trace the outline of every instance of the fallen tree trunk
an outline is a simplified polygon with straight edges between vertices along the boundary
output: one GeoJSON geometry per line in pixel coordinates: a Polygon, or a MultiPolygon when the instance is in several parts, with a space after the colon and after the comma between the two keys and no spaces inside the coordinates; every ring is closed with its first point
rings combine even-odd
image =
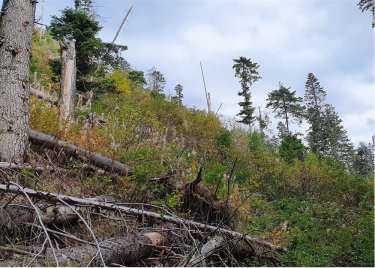
{"type": "Polygon", "coordinates": [[[30,171],[53,171],[54,169],[53,167],[49,166],[33,166],[29,164],[16,164],[5,162],[0,162],[0,168],[5,168],[15,170],[21,170],[26,169],[30,171]]]}
{"type": "MultiPolygon", "coordinates": [[[[29,223],[31,224],[35,222],[36,214],[34,210],[26,206],[10,205],[4,207],[0,207],[0,226],[7,226],[8,229],[17,228],[21,224],[29,223]]],[[[67,222],[78,219],[78,215],[65,206],[59,206],[49,207],[44,210],[38,209],[41,218],[44,225],[59,224],[67,222]]]]}
{"type": "Polygon", "coordinates": [[[83,149],[71,144],[68,144],[53,137],[36,131],[31,129],[30,128],[29,135],[29,140],[33,143],[45,146],[49,148],[57,148],[65,150],[69,154],[76,157],[80,156],[84,157],[88,157],[91,163],[96,166],[103,168],[103,169],[126,175],[131,175],[132,168],[118,162],[93,153],[87,150],[83,149]]]}
{"type": "Polygon", "coordinates": [[[49,95],[44,92],[41,91],[33,88],[31,88],[31,95],[33,95],[39,98],[40,99],[45,99],[51,101],[49,102],[53,102],[57,101],[57,99],[52,97],[52,96],[49,95]]]}
{"type": "MultiPolygon", "coordinates": [[[[105,241],[99,244],[102,246],[101,251],[105,265],[110,266],[113,262],[121,265],[130,265],[134,263],[139,259],[149,257],[152,253],[155,247],[153,246],[162,246],[165,244],[165,240],[159,233],[148,233],[144,234],[129,235],[125,237],[121,237],[105,241]]],[[[59,266],[64,267],[77,267],[92,266],[97,267],[102,266],[102,262],[100,258],[96,257],[98,252],[97,247],[88,245],[71,248],[66,248],[56,251],[56,256],[59,262],[59,266]]],[[[52,252],[49,248],[45,255],[52,257],[52,252]]]]}
{"type": "MultiPolygon", "coordinates": [[[[109,203],[93,201],[57,194],[37,191],[26,188],[22,190],[31,197],[34,197],[38,199],[51,200],[60,200],[70,205],[89,205],[110,210],[117,210],[132,215],[141,215],[147,217],[159,219],[163,221],[186,225],[192,227],[202,230],[208,231],[215,234],[218,231],[221,235],[225,235],[231,238],[244,240],[255,253],[264,251],[279,252],[287,251],[286,249],[272,244],[261,239],[246,235],[237,232],[224,229],[217,230],[219,228],[217,227],[187,220],[174,215],[161,215],[158,213],[137,209],[127,207],[109,203]],[[259,249],[261,248],[266,250],[259,249]]],[[[21,193],[17,186],[11,185],[0,184],[0,191],[3,191],[11,193],[21,193]]]]}

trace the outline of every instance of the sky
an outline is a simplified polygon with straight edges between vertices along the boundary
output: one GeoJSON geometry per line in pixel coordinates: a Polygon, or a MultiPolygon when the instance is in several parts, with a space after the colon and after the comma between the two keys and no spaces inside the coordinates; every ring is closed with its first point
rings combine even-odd
{"type": "MultiPolygon", "coordinates": [[[[97,14],[101,16],[100,23],[103,28],[99,35],[104,42],[111,42],[128,10],[134,6],[115,44],[128,45],[128,50],[121,54],[130,63],[133,69],[146,72],[153,67],[164,74],[167,82],[163,93],[174,93],[175,86],[180,83],[183,87],[183,104],[207,110],[205,94],[200,66],[202,62],[207,90],[211,94],[212,109],[216,110],[223,104],[219,112],[226,119],[232,118],[241,111],[238,103],[243,99],[236,94],[241,90],[239,79],[234,76],[233,61],[241,56],[248,58],[260,65],[258,71],[262,79],[252,85],[251,90],[253,105],[265,109],[267,93],[277,89],[280,82],[292,91],[296,91],[296,96],[303,97],[308,73],[314,74],[327,94],[325,102],[334,105],[351,140],[356,147],[361,140],[369,144],[374,131],[374,30],[371,26],[372,18],[370,11],[362,13],[357,6],[358,0],[296,0],[292,1],[276,0],[182,0],[135,0],[96,0],[95,7],[97,14]]],[[[45,0],[44,17],[44,24],[49,24],[51,15],[60,16],[62,8],[74,7],[74,0],[45,0]]],[[[275,119],[271,111],[268,112],[272,123],[269,127],[277,134],[276,125],[282,119],[275,119]]],[[[304,123],[299,127],[293,124],[291,130],[306,134],[308,124],[304,123]]],[[[43,0],[38,1],[36,18],[41,16],[43,0]]]]}

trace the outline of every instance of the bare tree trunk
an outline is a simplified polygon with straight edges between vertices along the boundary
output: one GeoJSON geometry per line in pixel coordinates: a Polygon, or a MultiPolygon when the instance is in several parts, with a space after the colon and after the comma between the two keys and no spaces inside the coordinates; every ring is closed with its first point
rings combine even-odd
{"type": "Polygon", "coordinates": [[[124,24],[131,11],[133,7],[132,5],[131,9],[127,12],[127,14],[124,19],[120,27],[117,32],[117,33],[112,42],[112,44],[114,44],[124,24]]]}
{"type": "Polygon", "coordinates": [[[74,107],[75,109],[76,89],[76,56],[75,43],[73,40],[68,42],[60,42],[61,48],[62,59],[61,78],[60,84],[61,90],[59,99],[60,111],[60,120],[63,121],[70,117],[70,123],[73,124],[75,123],[75,114],[74,107]]]}
{"type": "Polygon", "coordinates": [[[40,35],[40,39],[42,38],[43,30],[43,23],[44,9],[45,0],[43,0],[42,7],[41,22],[40,35]]]}
{"type": "Polygon", "coordinates": [[[24,162],[28,139],[28,135],[30,111],[30,62],[35,13],[36,1],[24,0],[4,0],[0,19],[0,160],[4,160],[8,162],[24,162]]]}

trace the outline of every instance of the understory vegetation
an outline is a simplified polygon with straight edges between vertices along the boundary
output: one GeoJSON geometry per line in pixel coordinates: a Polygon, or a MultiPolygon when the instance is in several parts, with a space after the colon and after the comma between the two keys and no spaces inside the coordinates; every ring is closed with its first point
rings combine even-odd
{"type": "MultiPolygon", "coordinates": [[[[270,137],[261,129],[250,132],[248,128],[232,120],[223,120],[219,116],[197,108],[183,105],[180,99],[173,98],[169,100],[157,92],[149,90],[144,82],[134,77],[131,69],[119,68],[100,73],[90,88],[94,93],[92,104],[85,106],[85,101],[78,102],[76,112],[76,124],[72,126],[59,120],[57,103],[31,97],[31,128],[35,130],[58,138],[134,168],[133,174],[126,176],[108,174],[86,173],[66,182],[52,174],[41,176],[47,191],[88,197],[113,193],[120,195],[123,202],[134,202],[147,203],[165,207],[184,217],[189,217],[188,213],[182,211],[182,186],[194,180],[202,166],[202,185],[222,202],[230,202],[240,213],[237,231],[257,237],[289,250],[279,256],[282,266],[374,266],[374,172],[353,161],[348,164],[340,159],[309,150],[291,136],[282,140],[270,137]],[[150,179],[168,176],[173,187],[169,189],[165,185],[150,183],[150,179]],[[94,120],[92,114],[108,119],[106,123],[94,120]],[[299,161],[297,155],[303,152],[304,162],[299,161]]],[[[59,89],[59,82],[54,74],[52,58],[59,58],[58,46],[48,33],[41,39],[35,34],[33,46],[32,73],[37,72],[32,81],[33,86],[51,95],[59,89]]],[[[87,159],[76,160],[67,158],[65,163],[56,161],[67,169],[82,167],[87,159]]],[[[257,266],[273,264],[260,263],[257,258],[244,259],[240,266],[257,266]]],[[[17,182],[25,186],[30,186],[30,182],[21,179],[17,182]]],[[[106,230],[94,229],[100,236],[106,230]]],[[[30,158],[35,157],[35,153],[30,152],[30,158]]]]}

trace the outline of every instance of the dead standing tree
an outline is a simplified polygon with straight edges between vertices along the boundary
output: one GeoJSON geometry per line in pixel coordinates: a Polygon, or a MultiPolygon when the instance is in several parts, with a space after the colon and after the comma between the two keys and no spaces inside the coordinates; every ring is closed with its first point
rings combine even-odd
{"type": "Polygon", "coordinates": [[[26,0],[4,0],[0,15],[0,109],[0,158],[8,162],[23,162],[27,146],[29,125],[30,103],[30,62],[35,15],[36,1],[26,0]]]}
{"type": "Polygon", "coordinates": [[[60,112],[60,118],[61,122],[65,121],[68,118],[70,118],[70,123],[73,124],[75,123],[75,112],[76,86],[76,58],[75,41],[71,41],[63,42],[65,41],[60,42],[62,59],[61,78],[60,83],[60,88],[61,88],[59,100],[60,112]]]}

